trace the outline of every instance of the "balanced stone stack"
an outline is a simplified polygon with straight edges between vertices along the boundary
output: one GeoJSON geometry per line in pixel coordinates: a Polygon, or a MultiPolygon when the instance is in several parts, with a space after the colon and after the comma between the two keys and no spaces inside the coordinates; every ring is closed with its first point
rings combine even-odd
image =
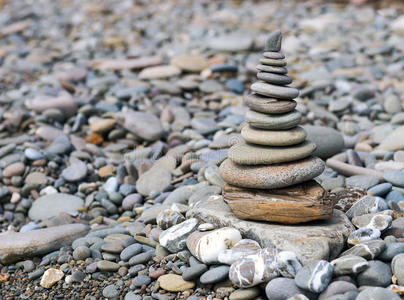
{"type": "Polygon", "coordinates": [[[307,135],[304,129],[298,125],[301,120],[301,113],[295,109],[296,103],[293,99],[298,96],[298,89],[286,86],[293,81],[287,74],[286,64],[284,55],[280,53],[282,33],[278,30],[270,34],[266,42],[266,50],[257,67],[259,71],[257,77],[260,81],[251,85],[252,94],[246,96],[244,100],[249,109],[245,117],[247,124],[241,131],[242,141],[230,148],[228,157],[220,167],[220,174],[227,184],[223,190],[223,197],[236,215],[242,219],[269,221],[291,224],[331,218],[333,205],[326,192],[313,178],[321,174],[325,167],[322,160],[312,155],[316,148],[316,144],[305,140],[307,135]]]}

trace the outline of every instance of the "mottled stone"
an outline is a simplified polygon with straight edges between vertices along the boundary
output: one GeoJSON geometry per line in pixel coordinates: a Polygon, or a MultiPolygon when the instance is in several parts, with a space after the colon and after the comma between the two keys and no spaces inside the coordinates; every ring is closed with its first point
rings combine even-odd
{"type": "Polygon", "coordinates": [[[298,271],[295,278],[295,282],[298,287],[317,293],[323,292],[328,285],[332,277],[333,271],[333,267],[329,262],[322,260],[316,261],[304,267],[298,271]]]}
{"type": "Polygon", "coordinates": [[[308,157],[316,150],[316,144],[306,141],[297,145],[280,147],[274,147],[250,144],[242,142],[232,146],[229,151],[228,156],[234,163],[242,165],[267,165],[295,161],[308,157]]]}
{"type": "Polygon", "coordinates": [[[256,251],[257,253],[248,255],[238,260],[232,264],[230,268],[229,277],[233,284],[237,286],[242,288],[251,287],[259,284],[263,282],[267,282],[276,277],[279,276],[279,272],[276,259],[278,252],[276,249],[267,248],[256,251]]]}
{"type": "Polygon", "coordinates": [[[236,229],[229,227],[224,227],[216,230],[205,232],[193,232],[187,239],[187,246],[190,251],[196,258],[202,262],[207,264],[211,264],[218,263],[218,257],[220,252],[224,250],[232,247],[238,242],[242,239],[240,232],[236,229]]]}
{"type": "MultiPolygon", "coordinates": [[[[245,105],[249,107],[251,110],[263,113],[276,114],[281,114],[289,112],[294,110],[296,106],[296,101],[292,100],[281,100],[273,98],[269,98],[265,96],[262,96],[258,94],[251,94],[244,96],[244,101],[245,105]]],[[[270,74],[269,72],[265,74],[270,74]]],[[[276,76],[281,76],[280,74],[276,76]]]]}
{"type": "Polygon", "coordinates": [[[64,274],[63,272],[59,270],[54,268],[49,268],[51,269],[46,270],[43,275],[41,279],[40,284],[41,286],[48,289],[50,288],[60,280],[63,278],[64,274]]]}
{"type": "Polygon", "coordinates": [[[191,233],[197,229],[198,225],[198,220],[194,218],[191,218],[179,224],[175,225],[168,229],[162,232],[159,238],[159,241],[161,245],[171,252],[174,253],[185,249],[186,245],[186,239],[191,233]]]}
{"type": "Polygon", "coordinates": [[[268,115],[250,110],[246,113],[245,118],[246,122],[251,126],[257,128],[271,130],[279,130],[288,129],[292,128],[296,126],[300,123],[302,117],[300,112],[296,110],[291,111],[287,113],[268,115]]]}
{"type": "Polygon", "coordinates": [[[369,259],[373,259],[376,257],[385,249],[386,245],[384,241],[380,240],[368,240],[370,241],[365,241],[355,245],[342,253],[340,256],[351,255],[359,256],[369,260],[369,259]]]}
{"type": "Polygon", "coordinates": [[[192,217],[198,219],[202,222],[209,222],[214,224],[218,227],[228,226],[238,229],[244,238],[253,239],[257,241],[262,247],[275,247],[279,249],[286,250],[296,253],[299,260],[304,265],[318,259],[333,259],[340,253],[349,234],[354,230],[353,226],[342,212],[335,210],[332,218],[325,221],[312,223],[305,225],[282,225],[241,220],[233,214],[229,207],[223,200],[222,196],[212,196],[207,201],[198,203],[189,209],[187,213],[188,218],[192,217]],[[339,233],[337,236],[335,232],[339,233]]]}
{"type": "Polygon", "coordinates": [[[341,257],[340,257],[330,262],[334,269],[334,274],[337,275],[354,274],[359,273],[363,271],[368,267],[368,263],[367,260],[362,257],[358,256],[350,255],[346,255],[341,257]]]}
{"type": "Polygon", "coordinates": [[[218,256],[218,262],[230,265],[241,258],[247,255],[253,254],[257,252],[257,250],[261,249],[260,245],[255,241],[253,240],[247,239],[243,239],[238,242],[231,248],[220,251],[219,255],[218,256]]]}
{"type": "Polygon", "coordinates": [[[325,168],[324,163],[320,158],[310,157],[298,161],[285,163],[277,165],[245,166],[235,164],[229,159],[225,160],[221,165],[219,169],[220,176],[229,184],[241,187],[257,189],[275,189],[289,186],[307,181],[321,174],[325,168]]]}

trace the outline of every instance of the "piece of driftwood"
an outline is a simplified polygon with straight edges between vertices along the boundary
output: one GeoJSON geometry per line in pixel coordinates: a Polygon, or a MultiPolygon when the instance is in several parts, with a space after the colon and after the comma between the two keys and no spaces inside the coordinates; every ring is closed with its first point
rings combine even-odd
{"type": "Polygon", "coordinates": [[[232,186],[227,184],[223,190],[223,195],[224,199],[239,218],[249,220],[254,220],[276,222],[287,224],[295,224],[317,220],[322,220],[330,218],[333,212],[334,201],[328,197],[328,193],[316,181],[312,180],[307,182],[289,187],[280,189],[265,190],[257,189],[249,189],[232,186]]]}

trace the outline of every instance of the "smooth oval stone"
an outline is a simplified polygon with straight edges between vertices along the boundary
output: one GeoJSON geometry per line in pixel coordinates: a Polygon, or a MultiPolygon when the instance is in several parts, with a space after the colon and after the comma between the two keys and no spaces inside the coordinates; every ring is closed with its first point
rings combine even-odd
{"type": "Polygon", "coordinates": [[[266,96],[283,99],[290,100],[294,99],[295,98],[299,95],[299,91],[296,89],[291,87],[275,85],[263,82],[257,82],[251,85],[251,90],[256,93],[266,96]]]}
{"type": "Polygon", "coordinates": [[[244,96],[244,104],[250,108],[251,110],[263,113],[276,114],[281,114],[289,112],[294,110],[297,104],[295,100],[282,100],[271,98],[265,97],[258,94],[251,94],[244,96]]]}
{"type": "Polygon", "coordinates": [[[391,282],[392,272],[389,264],[384,263],[378,260],[373,260],[368,262],[369,264],[368,268],[362,272],[357,275],[357,281],[359,285],[378,286],[387,287],[391,282]]]}
{"type": "Polygon", "coordinates": [[[285,67],[276,67],[259,64],[255,67],[260,71],[272,73],[281,74],[287,74],[288,71],[287,70],[285,67]]]}
{"type": "Polygon", "coordinates": [[[136,188],[139,193],[144,196],[148,196],[152,191],[157,191],[162,192],[171,182],[171,173],[167,169],[158,167],[156,166],[144,173],[140,176],[136,183],[136,188]]]}
{"type": "Polygon", "coordinates": [[[218,263],[218,257],[221,251],[225,250],[230,248],[242,239],[240,232],[236,229],[229,227],[224,227],[213,231],[203,232],[194,232],[188,237],[186,242],[189,250],[197,259],[204,263],[209,264],[218,263]]]}
{"type": "Polygon", "coordinates": [[[287,65],[286,61],[285,61],[281,59],[275,59],[265,58],[261,58],[260,61],[261,64],[265,65],[278,67],[282,67],[287,65]]]}
{"type": "MultiPolygon", "coordinates": [[[[378,259],[385,261],[390,261],[398,255],[404,253],[404,243],[393,242],[386,244],[386,248],[378,257],[378,259]]],[[[401,286],[404,282],[402,279],[400,284],[401,286]]],[[[403,270],[404,272],[404,268],[400,268],[403,270]]],[[[404,279],[404,277],[401,278],[404,279]]]]}
{"type": "Polygon", "coordinates": [[[79,160],[73,163],[68,167],[63,170],[61,175],[68,181],[70,182],[74,182],[79,181],[85,178],[88,172],[87,165],[83,162],[79,160]]]}
{"type": "Polygon", "coordinates": [[[319,293],[326,289],[332,277],[333,273],[333,269],[332,265],[328,262],[324,260],[320,260],[314,262],[309,265],[307,265],[298,271],[295,278],[295,282],[297,286],[303,289],[311,291],[317,293],[319,293]]]}
{"type": "Polygon", "coordinates": [[[192,266],[184,270],[182,274],[183,279],[189,281],[195,280],[208,270],[207,266],[204,264],[199,264],[199,263],[197,264],[192,266]]]}
{"type": "Polygon", "coordinates": [[[292,80],[289,76],[285,75],[278,74],[265,72],[258,72],[257,74],[257,78],[260,80],[264,81],[271,84],[282,85],[287,85],[291,83],[293,81],[292,80]]]}
{"type": "Polygon", "coordinates": [[[363,257],[351,255],[348,255],[337,258],[330,262],[334,269],[334,274],[337,275],[354,274],[359,273],[365,270],[368,266],[368,262],[363,257]]]}
{"type": "Polygon", "coordinates": [[[332,282],[319,296],[318,300],[326,300],[335,299],[333,300],[341,299],[348,300],[353,298],[346,298],[341,295],[349,291],[357,291],[357,287],[352,283],[346,281],[338,280],[332,282]],[[333,298],[331,297],[335,295],[336,296],[340,296],[342,297],[333,298]]]}
{"type": "Polygon", "coordinates": [[[204,273],[200,278],[200,282],[203,284],[211,284],[219,282],[224,280],[228,278],[230,267],[228,266],[223,265],[213,268],[212,268],[204,273]]]}
{"type": "Polygon", "coordinates": [[[309,291],[299,288],[295,283],[294,279],[288,278],[284,278],[280,277],[272,280],[267,284],[265,291],[266,295],[269,300],[275,300],[294,299],[293,296],[297,295],[302,294],[304,298],[295,298],[298,299],[308,299],[312,300],[317,299],[317,295],[309,291]]]}
{"type": "Polygon", "coordinates": [[[32,205],[30,209],[28,214],[30,218],[35,221],[45,220],[46,219],[57,216],[61,213],[68,213],[74,215],[76,214],[78,209],[84,205],[84,201],[80,198],[69,194],[60,193],[56,193],[43,196],[35,200],[32,205]]]}
{"type": "Polygon", "coordinates": [[[379,255],[386,247],[386,243],[384,241],[380,240],[371,240],[369,241],[363,242],[354,246],[343,252],[340,256],[353,255],[362,257],[369,260],[369,259],[373,259],[379,255]]]}
{"type": "Polygon", "coordinates": [[[157,281],[162,289],[173,292],[180,292],[188,289],[192,289],[195,285],[195,283],[194,282],[186,281],[179,275],[173,274],[167,274],[160,276],[157,281]]]}
{"type": "Polygon", "coordinates": [[[241,258],[232,264],[230,268],[229,277],[232,283],[237,286],[242,288],[251,287],[259,284],[263,282],[267,282],[272,279],[279,276],[279,271],[276,263],[277,259],[278,250],[271,248],[267,248],[259,250],[254,254],[248,255],[241,258]]]}
{"type": "Polygon", "coordinates": [[[395,186],[402,187],[404,187],[404,173],[403,171],[393,170],[391,171],[389,171],[384,174],[384,179],[389,182],[395,186]]]}
{"type": "Polygon", "coordinates": [[[392,271],[393,273],[396,277],[399,285],[403,286],[404,284],[404,253],[399,253],[401,254],[397,254],[393,259],[391,263],[392,271]]]}
{"type": "Polygon", "coordinates": [[[317,149],[314,155],[324,159],[328,158],[336,154],[341,152],[344,147],[344,139],[340,133],[336,130],[330,127],[316,126],[306,125],[302,127],[307,131],[307,139],[313,142],[317,145],[317,149]]]}
{"type": "Polygon", "coordinates": [[[267,58],[274,59],[284,59],[285,57],[285,55],[283,53],[271,51],[267,51],[263,53],[263,56],[267,58]]]}
{"type": "Polygon", "coordinates": [[[299,161],[267,166],[243,166],[233,163],[230,159],[226,159],[222,164],[219,169],[220,176],[228,183],[235,186],[259,189],[273,189],[285,187],[307,181],[319,175],[324,171],[325,165],[321,159],[314,157],[310,157],[299,161]]]}
{"type": "Polygon", "coordinates": [[[369,195],[376,196],[381,196],[385,195],[390,192],[392,188],[392,184],[390,183],[380,183],[382,184],[378,184],[368,189],[367,192],[369,195]]]}
{"type": "Polygon", "coordinates": [[[264,130],[253,128],[247,125],[242,128],[241,132],[241,136],[248,142],[254,144],[270,146],[285,146],[296,145],[302,143],[305,139],[307,135],[305,131],[302,127],[297,126],[291,129],[285,130],[272,131],[268,130],[264,130]]]}
{"type": "Polygon", "coordinates": [[[262,248],[260,246],[256,241],[248,239],[242,239],[233,246],[232,248],[221,251],[218,256],[218,261],[222,263],[230,265],[236,261],[247,255],[256,253],[256,251],[262,248]]]}
{"type": "Polygon", "coordinates": [[[279,130],[288,129],[292,128],[296,126],[300,123],[302,117],[300,112],[296,110],[283,114],[273,115],[268,115],[250,110],[246,113],[245,118],[246,122],[251,126],[257,128],[272,130],[279,130]]]}
{"type": "Polygon", "coordinates": [[[163,127],[159,118],[157,118],[154,114],[135,111],[129,111],[123,114],[124,120],[123,127],[137,136],[144,140],[149,141],[155,141],[161,138],[164,132],[163,127]]]}
{"type": "Polygon", "coordinates": [[[234,162],[243,165],[259,165],[264,164],[266,165],[294,161],[308,157],[316,150],[316,144],[306,141],[298,145],[281,147],[272,147],[259,145],[255,145],[242,142],[230,147],[228,157],[234,162]]]}
{"type": "Polygon", "coordinates": [[[97,268],[102,271],[108,271],[113,272],[117,271],[120,267],[120,265],[114,262],[105,260],[101,260],[97,262],[97,268]]]}
{"type": "Polygon", "coordinates": [[[386,299],[393,300],[399,300],[401,299],[398,294],[391,290],[386,288],[376,287],[370,287],[361,291],[358,295],[356,299],[357,300],[382,300],[386,299]]]}
{"type": "Polygon", "coordinates": [[[230,300],[246,300],[255,299],[260,293],[260,289],[256,287],[251,287],[253,288],[241,289],[236,290],[230,294],[229,299],[230,300]]]}

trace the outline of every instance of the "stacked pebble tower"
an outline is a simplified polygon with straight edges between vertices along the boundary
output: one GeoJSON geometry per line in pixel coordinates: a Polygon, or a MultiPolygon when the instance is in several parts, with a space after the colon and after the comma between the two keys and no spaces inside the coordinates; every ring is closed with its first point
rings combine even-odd
{"type": "Polygon", "coordinates": [[[330,218],[333,210],[333,205],[326,192],[313,178],[321,174],[325,166],[322,160],[312,155],[316,148],[316,144],[305,140],[307,135],[304,129],[298,125],[301,120],[301,113],[295,109],[297,103],[293,99],[297,97],[299,93],[297,89],[287,86],[293,81],[287,74],[285,56],[280,52],[282,36],[278,29],[269,35],[266,42],[266,50],[257,67],[258,71],[257,77],[259,81],[251,85],[252,94],[246,96],[244,100],[249,109],[245,117],[247,125],[242,128],[241,135],[243,140],[230,148],[228,157],[220,167],[220,174],[227,184],[223,191],[224,198],[238,217],[243,219],[269,221],[292,224],[330,218]]]}

